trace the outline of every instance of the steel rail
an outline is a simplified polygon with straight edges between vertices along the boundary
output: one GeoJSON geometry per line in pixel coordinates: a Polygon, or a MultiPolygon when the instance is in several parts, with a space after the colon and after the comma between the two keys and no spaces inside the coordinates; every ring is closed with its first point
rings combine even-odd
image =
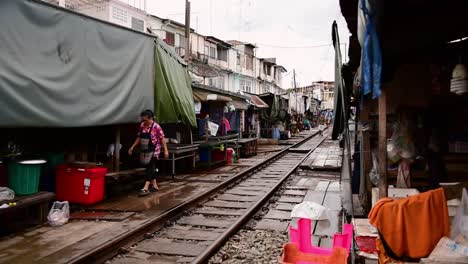
{"type": "Polygon", "coordinates": [[[268,193],[267,193],[241,216],[238,220],[225,231],[223,232],[221,236],[217,239],[204,251],[190,263],[195,264],[207,263],[209,259],[214,253],[218,251],[231,236],[239,231],[251,218],[254,214],[258,212],[261,208],[276,192],[281,185],[294,173],[301,163],[305,161],[308,157],[325,139],[325,136],[318,144],[301,158],[286,174],[283,178],[282,178],[272,187],[268,193]]]}
{"type": "MultiPolygon", "coordinates": [[[[84,263],[103,263],[119,254],[120,249],[128,247],[143,240],[148,233],[153,233],[164,227],[166,223],[176,220],[180,215],[198,204],[208,200],[212,196],[221,190],[251,174],[273,162],[288,153],[290,148],[298,147],[316,136],[318,132],[312,134],[300,141],[286,148],[251,167],[244,170],[229,178],[223,182],[200,194],[163,213],[157,217],[150,219],[137,228],[124,233],[98,246],[84,254],[67,259],[67,263],[73,264],[84,263]]],[[[292,171],[297,169],[298,164],[292,171]]],[[[258,202],[254,207],[258,207],[258,202]]]]}

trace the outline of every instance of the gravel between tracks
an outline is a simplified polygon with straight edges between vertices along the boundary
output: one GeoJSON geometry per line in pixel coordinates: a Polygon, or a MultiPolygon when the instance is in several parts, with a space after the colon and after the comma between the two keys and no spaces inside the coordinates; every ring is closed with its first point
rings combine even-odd
{"type": "Polygon", "coordinates": [[[278,257],[282,254],[282,245],[288,241],[288,237],[286,232],[255,230],[246,230],[244,229],[229,240],[216,255],[211,258],[208,263],[212,264],[225,263],[229,264],[240,263],[278,263],[278,257]]]}

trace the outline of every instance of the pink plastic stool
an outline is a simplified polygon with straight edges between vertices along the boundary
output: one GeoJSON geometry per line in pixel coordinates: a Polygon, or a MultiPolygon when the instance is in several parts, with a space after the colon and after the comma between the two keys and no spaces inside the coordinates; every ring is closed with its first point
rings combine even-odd
{"type": "Polygon", "coordinates": [[[298,227],[294,228],[290,226],[290,242],[297,244],[300,251],[304,253],[309,253],[321,255],[331,255],[335,247],[344,248],[347,252],[349,256],[349,249],[350,251],[353,235],[353,225],[349,224],[344,224],[342,234],[336,233],[333,238],[333,248],[324,248],[313,246],[311,240],[311,219],[302,218],[298,220],[298,227]]]}

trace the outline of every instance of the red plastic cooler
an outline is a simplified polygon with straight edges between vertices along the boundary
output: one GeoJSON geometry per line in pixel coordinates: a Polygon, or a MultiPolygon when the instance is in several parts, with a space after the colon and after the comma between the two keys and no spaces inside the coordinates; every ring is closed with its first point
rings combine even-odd
{"type": "Polygon", "coordinates": [[[85,205],[91,205],[103,200],[104,196],[105,176],[107,172],[107,168],[103,167],[87,168],[75,167],[67,165],[59,165],[56,169],[56,199],[62,201],[67,201],[74,203],[85,205]]]}

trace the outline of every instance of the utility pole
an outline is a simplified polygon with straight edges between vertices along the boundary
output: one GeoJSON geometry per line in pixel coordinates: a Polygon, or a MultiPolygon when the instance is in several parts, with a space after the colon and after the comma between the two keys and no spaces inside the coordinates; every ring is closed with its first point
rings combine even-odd
{"type": "Polygon", "coordinates": [[[296,80],[295,69],[293,69],[293,76],[294,86],[294,90],[296,97],[296,114],[297,114],[296,118],[297,122],[299,119],[299,115],[298,98],[297,93],[296,80]]]}
{"type": "Polygon", "coordinates": [[[185,61],[188,62],[189,62],[190,58],[190,17],[190,10],[191,8],[189,0],[186,0],[186,4],[185,21],[185,35],[186,39],[185,56],[185,61]]]}

